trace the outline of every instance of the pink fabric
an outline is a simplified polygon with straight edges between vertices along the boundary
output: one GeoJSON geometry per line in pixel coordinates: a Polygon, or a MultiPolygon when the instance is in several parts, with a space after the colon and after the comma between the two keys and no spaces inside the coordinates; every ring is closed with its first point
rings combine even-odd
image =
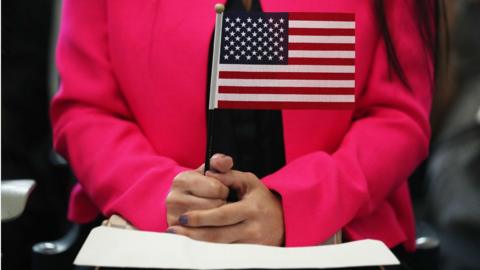
{"type": "MultiPolygon", "coordinates": [[[[72,192],[69,217],[76,222],[87,222],[95,217],[99,211],[105,215],[120,214],[140,229],[158,231],[166,230],[165,197],[176,174],[184,170],[198,167],[203,161],[205,150],[205,99],[207,52],[214,25],[213,4],[219,1],[138,1],[65,0],[57,55],[62,87],[54,99],[51,110],[55,148],[68,159],[80,183],[72,192]]],[[[390,247],[403,243],[411,251],[414,247],[414,222],[406,179],[427,154],[430,134],[428,120],[431,99],[432,63],[423,49],[413,17],[412,1],[387,1],[387,16],[400,60],[412,89],[408,90],[394,77],[390,77],[384,45],[379,35],[370,1],[343,0],[321,1],[261,0],[264,11],[355,12],[356,19],[356,108],[350,111],[323,110],[283,111],[283,116],[287,165],[277,172],[264,178],[264,184],[281,195],[284,209],[287,247],[321,244],[341,227],[350,239],[374,238],[382,240],[390,247]]]]}

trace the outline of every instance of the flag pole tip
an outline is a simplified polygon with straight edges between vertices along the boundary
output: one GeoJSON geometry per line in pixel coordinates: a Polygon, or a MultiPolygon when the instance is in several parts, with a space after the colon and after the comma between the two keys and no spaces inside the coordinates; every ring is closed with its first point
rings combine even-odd
{"type": "Polygon", "coordinates": [[[224,12],[225,8],[225,6],[223,4],[219,3],[218,2],[215,6],[215,10],[217,14],[218,13],[219,14],[224,12]]]}

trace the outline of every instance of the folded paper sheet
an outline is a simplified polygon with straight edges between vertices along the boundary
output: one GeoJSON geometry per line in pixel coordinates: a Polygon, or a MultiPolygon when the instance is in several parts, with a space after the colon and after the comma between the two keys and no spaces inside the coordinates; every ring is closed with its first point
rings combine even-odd
{"type": "Polygon", "coordinates": [[[243,244],[217,244],[192,240],[186,237],[170,234],[127,230],[102,226],[93,229],[80,251],[75,260],[76,265],[88,266],[140,268],[198,269],[245,269],[260,268],[269,269],[302,268],[315,268],[322,269],[360,266],[393,265],[400,263],[382,242],[373,240],[365,240],[335,245],[295,248],[285,248],[243,244]]]}

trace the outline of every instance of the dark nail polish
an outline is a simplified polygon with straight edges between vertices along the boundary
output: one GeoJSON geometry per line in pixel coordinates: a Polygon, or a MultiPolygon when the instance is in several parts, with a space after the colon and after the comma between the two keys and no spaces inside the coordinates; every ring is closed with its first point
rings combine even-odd
{"type": "Polygon", "coordinates": [[[188,216],[184,215],[181,215],[179,218],[179,223],[183,225],[187,225],[188,223],[188,216]]]}
{"type": "Polygon", "coordinates": [[[175,234],[176,234],[175,230],[172,228],[170,228],[166,230],[166,233],[175,234]]]}

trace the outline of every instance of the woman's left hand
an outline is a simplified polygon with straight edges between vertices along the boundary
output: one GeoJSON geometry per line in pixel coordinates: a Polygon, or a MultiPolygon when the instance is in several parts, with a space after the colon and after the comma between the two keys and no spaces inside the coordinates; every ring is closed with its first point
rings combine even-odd
{"type": "Polygon", "coordinates": [[[181,225],[169,227],[168,232],[184,235],[194,239],[212,242],[229,243],[252,243],[277,246],[282,245],[284,240],[284,233],[283,210],[281,204],[280,198],[266,188],[260,180],[255,175],[251,173],[232,170],[226,173],[216,173],[208,171],[206,175],[217,179],[229,187],[236,190],[240,201],[226,204],[217,208],[206,210],[197,210],[188,212],[180,217],[181,225]]]}

